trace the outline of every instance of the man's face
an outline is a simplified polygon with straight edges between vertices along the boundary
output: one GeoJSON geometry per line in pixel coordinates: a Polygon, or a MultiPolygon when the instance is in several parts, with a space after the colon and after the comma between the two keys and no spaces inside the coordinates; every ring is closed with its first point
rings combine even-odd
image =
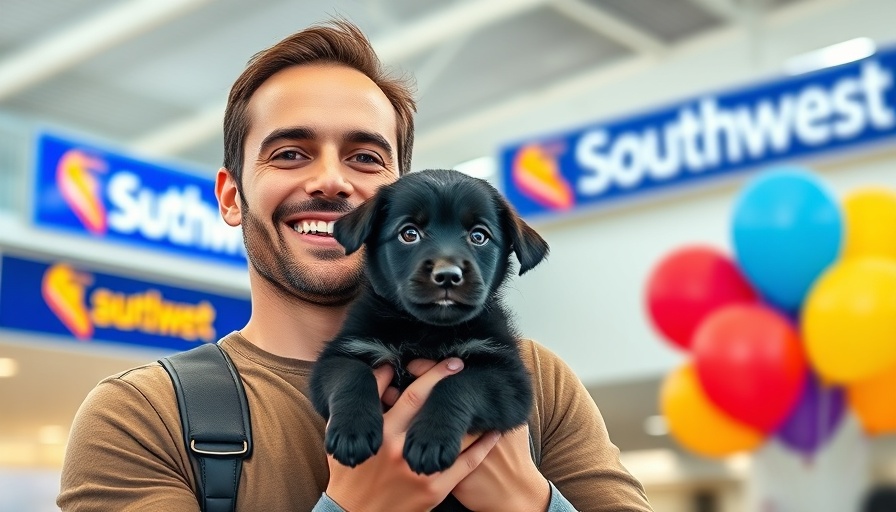
{"type": "Polygon", "coordinates": [[[394,181],[398,177],[397,128],[395,111],[383,92],[365,75],[353,69],[337,65],[314,64],[286,68],[268,79],[253,95],[248,106],[250,125],[246,140],[241,194],[236,192],[234,213],[242,225],[251,269],[285,295],[320,304],[343,305],[355,296],[360,285],[362,257],[361,252],[346,256],[342,247],[327,232],[335,220],[373,195],[378,186],[394,181]]]}

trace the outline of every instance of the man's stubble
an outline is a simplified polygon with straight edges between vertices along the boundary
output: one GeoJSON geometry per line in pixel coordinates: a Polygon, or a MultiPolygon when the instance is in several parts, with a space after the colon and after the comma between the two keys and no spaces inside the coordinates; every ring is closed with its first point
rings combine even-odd
{"type": "MultiPolygon", "coordinates": [[[[280,230],[275,229],[276,241],[260,218],[253,213],[246,202],[241,198],[243,238],[249,263],[256,272],[287,298],[324,306],[344,306],[357,296],[364,282],[361,258],[354,258],[355,263],[346,272],[336,273],[317,270],[308,264],[302,264],[290,251],[289,247],[280,230]]],[[[272,227],[280,226],[284,217],[305,211],[326,211],[346,212],[352,209],[347,201],[328,201],[313,199],[302,203],[285,203],[279,206],[272,215],[272,227]]],[[[322,262],[346,258],[342,249],[311,249],[310,255],[322,262]]]]}

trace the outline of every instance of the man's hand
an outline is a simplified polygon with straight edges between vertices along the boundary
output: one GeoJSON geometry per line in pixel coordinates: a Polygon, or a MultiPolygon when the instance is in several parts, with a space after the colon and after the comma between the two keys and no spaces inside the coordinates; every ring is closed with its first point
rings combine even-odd
{"type": "MultiPolygon", "coordinates": [[[[548,508],[550,497],[550,485],[536,467],[530,452],[528,425],[524,425],[500,437],[496,446],[490,451],[485,460],[453,489],[452,494],[470,510],[478,512],[505,511],[510,510],[524,512],[528,511],[543,512],[548,508]]],[[[408,366],[408,371],[415,376],[419,376],[431,370],[438,363],[430,360],[414,360],[408,366]]],[[[395,403],[401,394],[396,388],[388,387],[382,396],[385,407],[389,407],[395,403]]],[[[478,436],[466,435],[462,441],[462,449],[477,441],[478,436]]]]}
{"type": "Polygon", "coordinates": [[[510,510],[522,512],[546,512],[550,499],[550,485],[534,464],[530,451],[528,425],[524,425],[503,435],[495,447],[488,454],[484,461],[455,487],[452,493],[468,509],[479,512],[506,511],[510,510]]]}
{"type": "Polygon", "coordinates": [[[409,467],[402,455],[406,433],[411,422],[437,382],[461,370],[463,365],[459,359],[451,358],[437,364],[414,367],[418,371],[427,366],[431,366],[420,373],[415,381],[397,398],[394,390],[387,392],[388,385],[392,378],[393,371],[389,366],[378,368],[375,372],[380,396],[388,403],[395,403],[384,415],[383,443],[377,454],[354,468],[345,467],[328,456],[330,476],[326,494],[348,512],[402,511],[415,512],[427,511],[439,504],[456,486],[476,469],[498,441],[498,434],[486,434],[476,439],[463,450],[455,463],[445,471],[428,476],[415,474],[409,467]]]}

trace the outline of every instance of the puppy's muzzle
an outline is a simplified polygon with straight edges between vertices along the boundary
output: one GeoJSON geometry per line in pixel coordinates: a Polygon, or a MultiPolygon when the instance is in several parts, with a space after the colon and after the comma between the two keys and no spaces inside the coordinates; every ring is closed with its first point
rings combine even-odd
{"type": "Polygon", "coordinates": [[[432,265],[430,273],[430,277],[433,283],[440,287],[447,289],[461,285],[464,281],[463,270],[457,265],[449,261],[442,260],[438,260],[430,265],[432,265]]]}

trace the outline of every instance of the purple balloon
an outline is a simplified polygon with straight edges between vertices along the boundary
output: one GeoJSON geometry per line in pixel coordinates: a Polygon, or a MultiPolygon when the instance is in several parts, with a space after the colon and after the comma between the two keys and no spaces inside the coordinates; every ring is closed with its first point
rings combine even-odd
{"type": "Polygon", "coordinates": [[[810,456],[832,437],[844,415],[845,409],[845,396],[842,388],[836,387],[824,387],[812,372],[807,372],[807,379],[803,393],[790,415],[785,421],[777,433],[777,438],[786,446],[793,450],[810,456]]]}

